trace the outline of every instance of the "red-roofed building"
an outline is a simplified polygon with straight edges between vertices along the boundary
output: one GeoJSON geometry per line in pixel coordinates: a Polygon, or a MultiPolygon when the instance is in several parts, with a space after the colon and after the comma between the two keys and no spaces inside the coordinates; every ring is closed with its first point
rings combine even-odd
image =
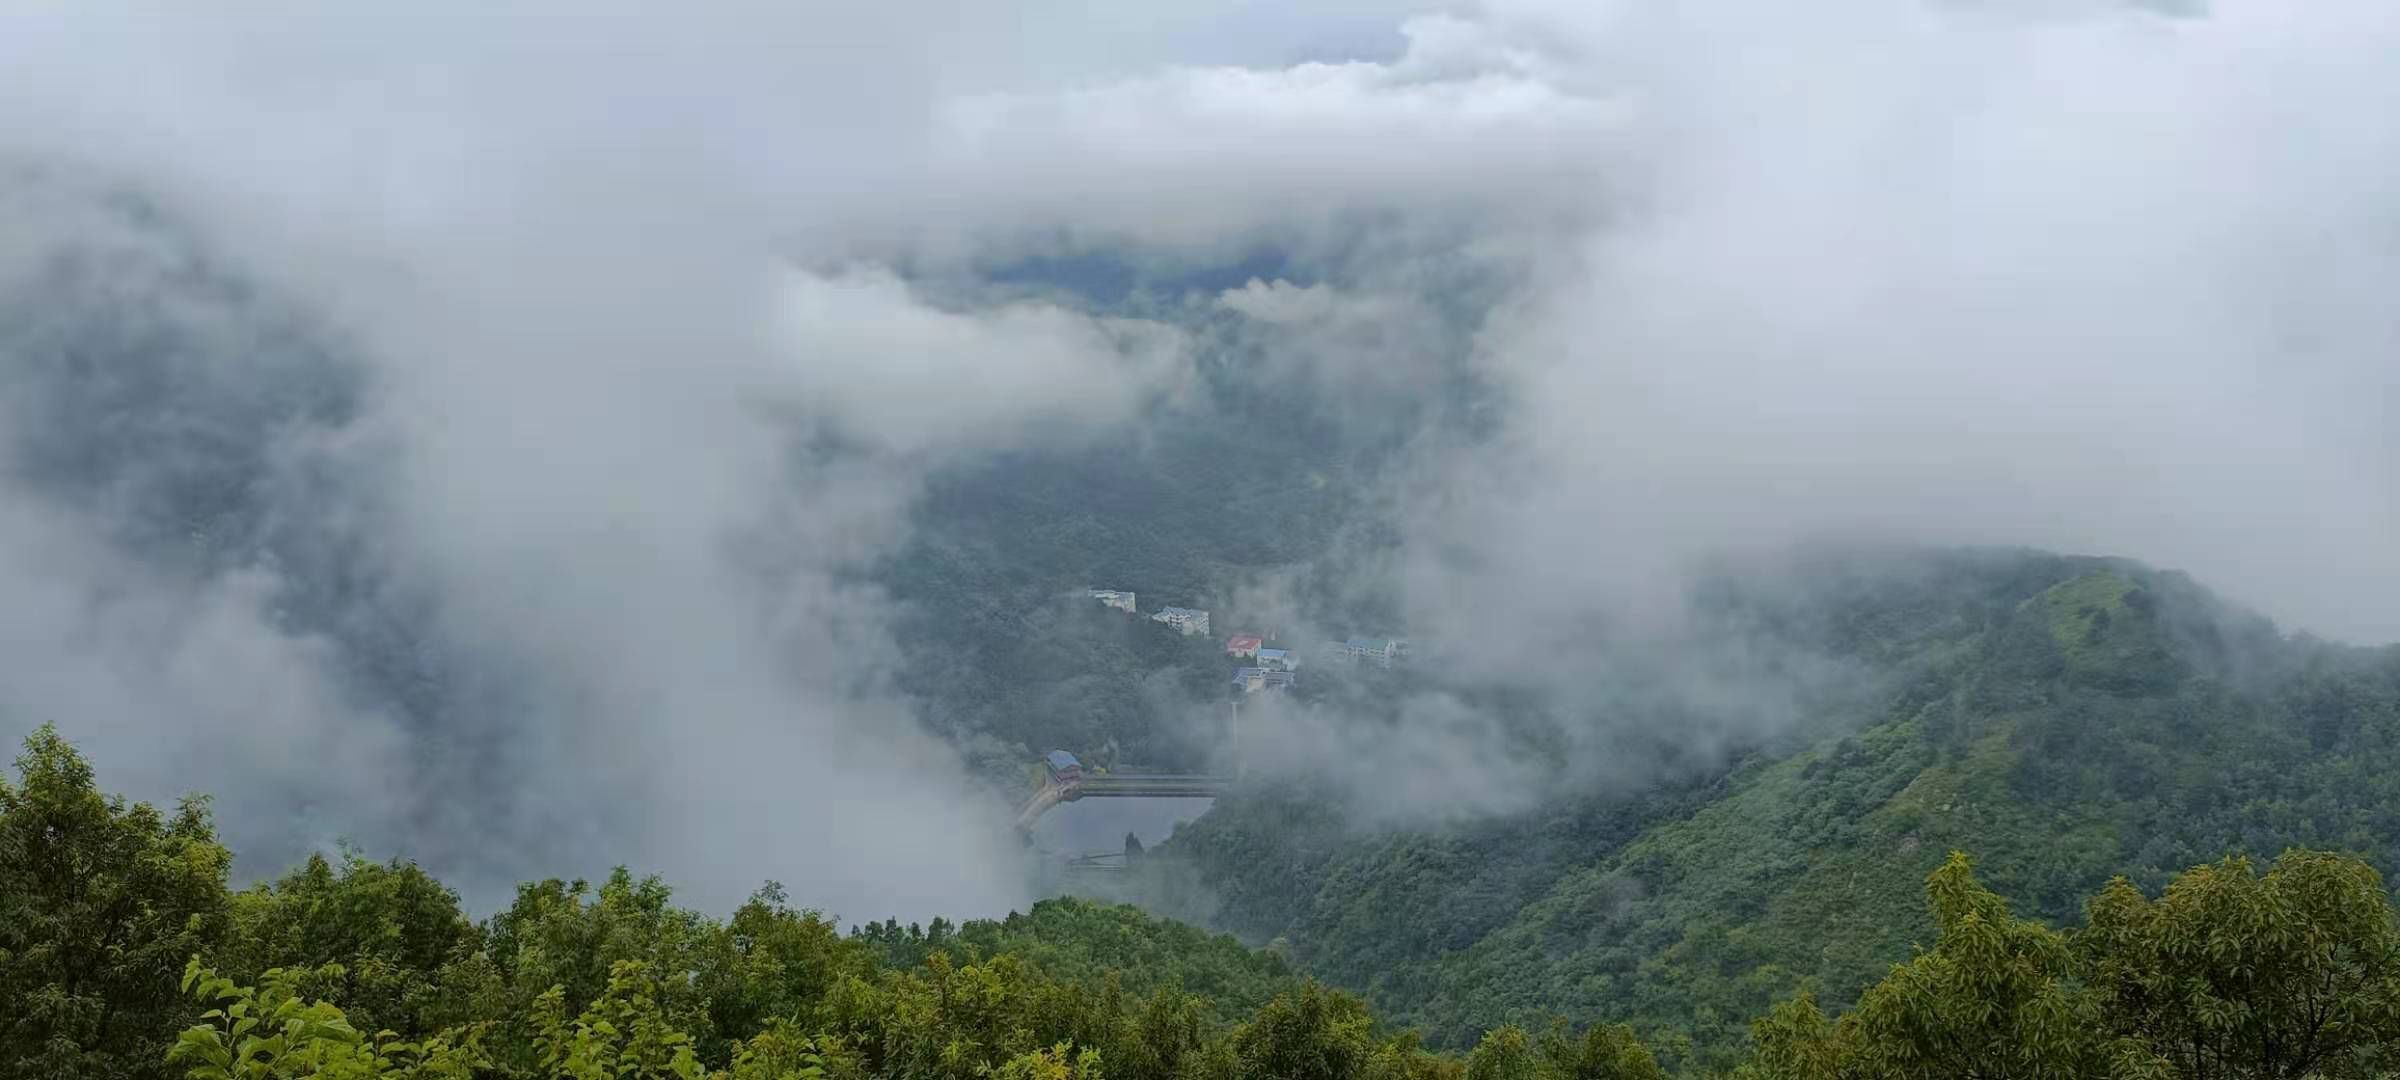
{"type": "Polygon", "coordinates": [[[1256,634],[1236,634],[1229,638],[1225,646],[1227,655],[1237,657],[1255,657],[1263,644],[1263,637],[1256,634]]]}

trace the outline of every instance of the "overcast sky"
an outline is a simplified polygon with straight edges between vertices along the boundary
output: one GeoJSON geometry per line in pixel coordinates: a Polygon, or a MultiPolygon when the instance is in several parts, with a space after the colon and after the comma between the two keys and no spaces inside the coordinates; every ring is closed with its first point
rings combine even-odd
{"type": "Polygon", "coordinates": [[[380,852],[465,833],[441,858],[472,885],[632,860],[723,904],[769,875],[845,915],[991,910],[1020,900],[990,808],[965,800],[962,765],[892,691],[891,606],[851,572],[904,533],[911,496],[934,468],[1121,427],[1189,379],[1186,329],[1054,303],[932,301],[909,274],[962,279],[1028,256],[1099,252],[1201,265],[1274,246],[1309,280],[1258,282],[1217,296],[1277,359],[1369,396],[1409,397],[1463,366],[1498,393],[1498,437],[1417,463],[1397,581],[1410,612],[1492,640],[1556,640],[1596,609],[1639,610],[1692,556],[1834,534],[2123,554],[2182,569],[2293,626],[2360,642],[2400,639],[2400,183],[2399,9],[2381,0],[2231,0],[2180,13],[2095,0],[1307,5],[1176,3],[573,5],[258,5],[233,18],[170,4],[31,3],[0,13],[0,272],[26,327],[118,325],[137,309],[193,338],[138,427],[157,454],[105,470],[109,498],[58,480],[71,449],[120,435],[36,402],[59,376],[30,329],[0,359],[18,408],[0,411],[0,725],[58,718],[124,787],[155,798],[213,774],[231,838],[270,860],[349,834],[380,852]],[[290,566],[177,566],[125,538],[146,497],[193,447],[245,454],[256,520],[338,552],[374,596],[514,677],[445,706],[488,723],[477,777],[443,776],[405,718],[343,692],[326,629],[287,618],[290,566]],[[75,251],[114,253],[87,316],[29,300],[75,251]],[[93,207],[97,190],[141,191],[193,234],[172,245],[93,207]],[[263,329],[256,299],[191,293],[192,263],[230,270],[292,314],[263,329]],[[260,395],[321,378],[353,389],[300,420],[260,395]],[[456,809],[458,784],[509,787],[502,815],[456,809]],[[319,341],[321,358],[266,360],[258,341],[319,341]],[[1489,281],[1463,325],[1443,282],[1489,281]],[[794,458],[810,439],[839,439],[850,454],[794,458]],[[889,761],[912,763],[910,786],[874,780],[889,761]]]}

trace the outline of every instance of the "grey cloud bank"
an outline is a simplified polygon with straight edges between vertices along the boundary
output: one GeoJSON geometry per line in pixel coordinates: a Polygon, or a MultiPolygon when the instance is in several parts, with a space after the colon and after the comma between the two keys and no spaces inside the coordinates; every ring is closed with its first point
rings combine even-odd
{"type": "MultiPolygon", "coordinates": [[[[2400,19],[2368,4],[2310,9],[2224,3],[2196,20],[2094,8],[2058,21],[1873,3],[1799,15],[1705,5],[1648,31],[1666,76],[1644,84],[1645,208],[1588,239],[1572,272],[1536,289],[1528,311],[1495,322],[1485,355],[1516,389],[1517,414],[1497,463],[1511,497],[1476,512],[1478,537],[1507,536],[1532,560],[1556,543],[1660,554],[1846,529],[1940,541],[2018,542],[2134,555],[2196,574],[2311,630],[2373,641],[2400,636],[2391,600],[2400,575],[2400,457],[2395,457],[2395,319],[2371,294],[2400,273],[2389,225],[2400,141],[2358,118],[2357,103],[2391,95],[2395,81],[2378,60],[2400,35],[2400,19]]],[[[1552,597],[1606,586],[1569,577],[1552,597]]]]}
{"type": "MultiPolygon", "coordinates": [[[[1182,392],[1199,338],[1172,317],[921,291],[911,269],[965,275],[1026,255],[1105,251],[1207,264],[1267,244],[1308,272],[1200,297],[1264,355],[1377,412],[1470,383],[1490,398],[1489,429],[1417,431],[1388,499],[1402,529],[1348,587],[1395,595],[1409,625],[1441,625],[1487,675],[1559,668],[1602,614],[1668,621],[1691,559],[1833,535],[2104,550],[2183,568],[2300,627],[2360,640],[2400,638],[2400,416],[2393,211],[2400,138],[2377,119],[2399,90],[2400,14],[2378,3],[2222,3],[2183,18],[2109,3],[1978,6],[1863,0],[1833,4],[1351,6],[1300,17],[1273,7],[1160,6],[1137,20],[1062,4],[646,13],[422,8],[221,20],[125,4],[0,16],[0,149],[60,170],[13,176],[0,260],[11,296],[32,296],[64,252],[133,251],[153,269],[92,279],[95,325],[155,310],[173,333],[114,346],[172,374],[93,418],[172,417],[131,431],[62,425],[48,406],[0,411],[1,725],[55,718],[153,797],[175,776],[214,776],[232,839],[268,866],[338,836],[423,855],[482,889],[630,860],[722,904],[768,875],[848,916],[993,910],[1022,899],[1000,820],[893,682],[892,606],[857,570],[898,543],[930,469],[1127,424],[1182,392]],[[141,478],[209,454],[248,478],[202,558],[141,478]],[[193,239],[167,245],[91,190],[147,191],[193,239]],[[118,449],[104,476],[60,470],[94,443],[118,449]],[[328,404],[264,394],[296,379],[325,386],[328,404]],[[357,671],[365,641],[413,670],[357,671]],[[195,290],[187,262],[250,285],[195,290]]],[[[1400,717],[1398,738],[1301,729],[1307,762],[1401,755],[1430,783],[1482,714],[1433,696],[1400,717]]],[[[13,403],[71,384],[65,338],[13,334],[0,364],[13,403]]],[[[1536,790],[1507,755],[1423,800],[1481,806],[1492,790],[1536,790]]]]}

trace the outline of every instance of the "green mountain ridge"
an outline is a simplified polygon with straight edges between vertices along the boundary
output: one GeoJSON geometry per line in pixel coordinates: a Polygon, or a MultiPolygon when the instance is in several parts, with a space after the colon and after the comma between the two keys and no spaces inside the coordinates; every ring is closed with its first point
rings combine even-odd
{"type": "Polygon", "coordinates": [[[2119,561],[1969,552],[1788,594],[1796,603],[1728,598],[1746,625],[1810,637],[1857,664],[1855,692],[1808,698],[1817,710],[1727,769],[1436,830],[1355,832],[1274,791],[1239,796],[1141,861],[1220,896],[1219,921],[1284,938],[1271,950],[1130,907],[1054,898],[1002,919],[841,928],[771,883],[723,919],[677,906],[666,883],[619,869],[604,882],[527,882],[505,910],[473,922],[453,892],[412,862],[313,859],[279,879],[236,891],[202,798],[170,814],[103,793],[92,765],[50,727],[35,732],[0,798],[0,1077],[621,1078],[628,1080],[1297,1080],[1661,1080],[1670,1075],[1772,1080],[1902,1080],[1935,1075],[2383,1077],[2400,1057],[2400,923],[2379,870],[2400,811],[2400,653],[2287,639],[2180,578],[2119,561]]]}
{"type": "Polygon", "coordinates": [[[1932,933],[1920,886],[1953,849],[1973,852],[1983,879],[2054,926],[2079,918],[2081,901],[2119,872],[2146,888],[2229,851],[2270,857],[2293,845],[2351,851],[2390,871],[2400,812],[2400,654],[2280,637],[2266,621],[2226,606],[2184,577],[2117,560],[2019,554],[1972,569],[1989,591],[1931,603],[1907,587],[1834,617],[1870,628],[1845,646],[1875,660],[1885,687],[1881,710],[1787,753],[1759,752],[1713,780],[1633,801],[1601,799],[1579,809],[1424,833],[1347,836],[1329,826],[1280,832],[1293,807],[1231,805],[1181,833],[1162,850],[1191,862],[1225,900],[1224,921],[1246,935],[1287,937],[1302,968],[1363,992],[1384,1014],[1455,1046],[1500,1023],[1533,1023],[1559,1011],[1627,1020],[1671,1057],[1722,1067],[1746,1038],[1749,1019],[1798,989],[1839,1008],[1932,933]]]}

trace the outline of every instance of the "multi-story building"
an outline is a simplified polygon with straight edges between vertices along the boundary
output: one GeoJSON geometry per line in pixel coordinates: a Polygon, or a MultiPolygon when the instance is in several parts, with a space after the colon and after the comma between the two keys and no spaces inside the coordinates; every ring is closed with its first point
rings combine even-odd
{"type": "Polygon", "coordinates": [[[1354,637],[1342,643],[1341,648],[1347,658],[1372,662],[1384,667],[1389,667],[1399,655],[1400,642],[1392,639],[1354,637]]]}
{"type": "Polygon", "coordinates": [[[1185,635],[1205,635],[1209,633],[1209,612],[1202,610],[1174,607],[1164,607],[1151,617],[1155,621],[1169,625],[1185,635]]]}

